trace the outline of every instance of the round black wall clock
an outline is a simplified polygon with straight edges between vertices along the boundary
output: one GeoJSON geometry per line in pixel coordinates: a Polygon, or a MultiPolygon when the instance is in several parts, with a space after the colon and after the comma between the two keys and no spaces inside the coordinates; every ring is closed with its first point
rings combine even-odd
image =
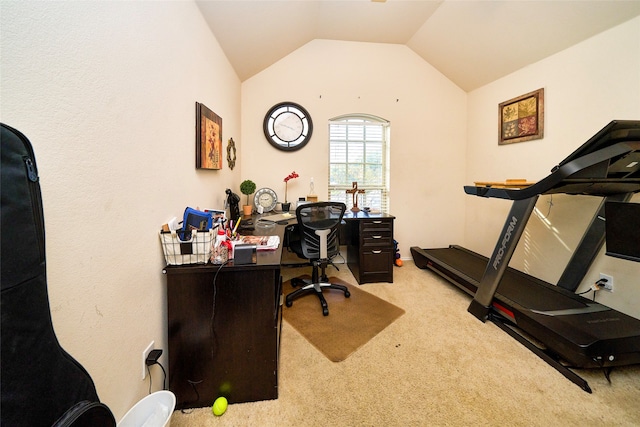
{"type": "Polygon", "coordinates": [[[303,147],[308,143],[313,131],[313,126],[311,118],[306,109],[298,104],[291,102],[282,102],[272,107],[265,116],[263,126],[265,136],[271,145],[280,150],[287,151],[294,151],[303,147]]]}

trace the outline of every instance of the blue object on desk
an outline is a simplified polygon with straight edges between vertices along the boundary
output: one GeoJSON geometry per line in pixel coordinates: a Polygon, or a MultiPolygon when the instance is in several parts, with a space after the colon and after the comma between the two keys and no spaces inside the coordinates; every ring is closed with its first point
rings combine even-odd
{"type": "Polygon", "coordinates": [[[185,210],[183,218],[183,228],[185,236],[188,240],[190,238],[191,230],[206,231],[213,228],[213,218],[211,213],[201,211],[188,207],[185,210]]]}

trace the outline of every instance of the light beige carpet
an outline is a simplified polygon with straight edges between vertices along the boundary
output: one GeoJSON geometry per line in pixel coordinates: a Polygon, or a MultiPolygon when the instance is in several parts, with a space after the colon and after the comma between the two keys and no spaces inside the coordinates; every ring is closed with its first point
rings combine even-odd
{"type": "MultiPolygon", "coordinates": [[[[593,389],[593,394],[586,393],[490,322],[482,323],[467,312],[470,297],[431,272],[417,268],[408,260],[403,267],[394,269],[394,283],[375,283],[363,285],[358,288],[405,309],[405,313],[341,363],[331,362],[285,321],[282,328],[278,383],[279,399],[230,405],[223,416],[215,417],[208,408],[174,412],[170,427],[249,426],[272,427],[359,427],[486,426],[507,425],[515,427],[565,427],[640,426],[640,365],[613,369],[610,385],[600,370],[578,370],[593,389]]],[[[346,266],[339,265],[341,271],[330,270],[329,274],[351,283],[357,283],[346,266]]],[[[283,280],[309,273],[308,268],[282,269],[283,280]]]]}
{"type": "MultiPolygon", "coordinates": [[[[350,355],[365,344],[403,314],[404,310],[370,293],[360,290],[357,285],[352,285],[335,277],[330,277],[329,282],[339,284],[346,285],[352,295],[347,299],[342,291],[334,290],[324,290],[323,294],[327,302],[329,310],[329,316],[323,315],[319,299],[316,295],[308,294],[295,299],[291,307],[284,306],[283,318],[317,349],[333,362],[339,362],[344,360],[350,355]]],[[[283,284],[283,293],[287,295],[297,289],[291,285],[290,280],[283,284]]]]}

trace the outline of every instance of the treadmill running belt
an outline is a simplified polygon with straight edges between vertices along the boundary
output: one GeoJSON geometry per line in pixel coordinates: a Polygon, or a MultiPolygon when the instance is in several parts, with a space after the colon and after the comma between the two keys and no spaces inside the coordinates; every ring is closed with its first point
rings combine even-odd
{"type": "MultiPolygon", "coordinates": [[[[588,300],[529,275],[508,267],[501,281],[497,291],[502,301],[506,300],[524,307],[530,310],[549,311],[584,308],[588,300]]],[[[436,260],[456,271],[462,272],[474,280],[471,283],[476,287],[470,291],[475,292],[484,272],[488,262],[487,258],[476,253],[457,246],[452,246],[448,248],[430,249],[423,250],[433,255],[436,260]]]]}

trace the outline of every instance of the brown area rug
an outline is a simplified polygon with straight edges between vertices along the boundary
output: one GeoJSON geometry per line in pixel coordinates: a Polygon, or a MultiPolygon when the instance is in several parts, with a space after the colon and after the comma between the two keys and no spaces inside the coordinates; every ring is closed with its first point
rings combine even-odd
{"type": "MultiPolygon", "coordinates": [[[[310,294],[300,297],[294,301],[291,307],[284,306],[283,316],[286,321],[331,361],[336,362],[342,361],[366,343],[399,317],[406,312],[402,309],[352,285],[334,277],[329,277],[330,282],[348,286],[351,296],[345,299],[343,292],[336,290],[324,290],[324,294],[329,310],[329,316],[323,316],[321,306],[317,296],[310,294]]],[[[296,289],[288,281],[283,284],[283,291],[285,296],[296,289]]]]}

